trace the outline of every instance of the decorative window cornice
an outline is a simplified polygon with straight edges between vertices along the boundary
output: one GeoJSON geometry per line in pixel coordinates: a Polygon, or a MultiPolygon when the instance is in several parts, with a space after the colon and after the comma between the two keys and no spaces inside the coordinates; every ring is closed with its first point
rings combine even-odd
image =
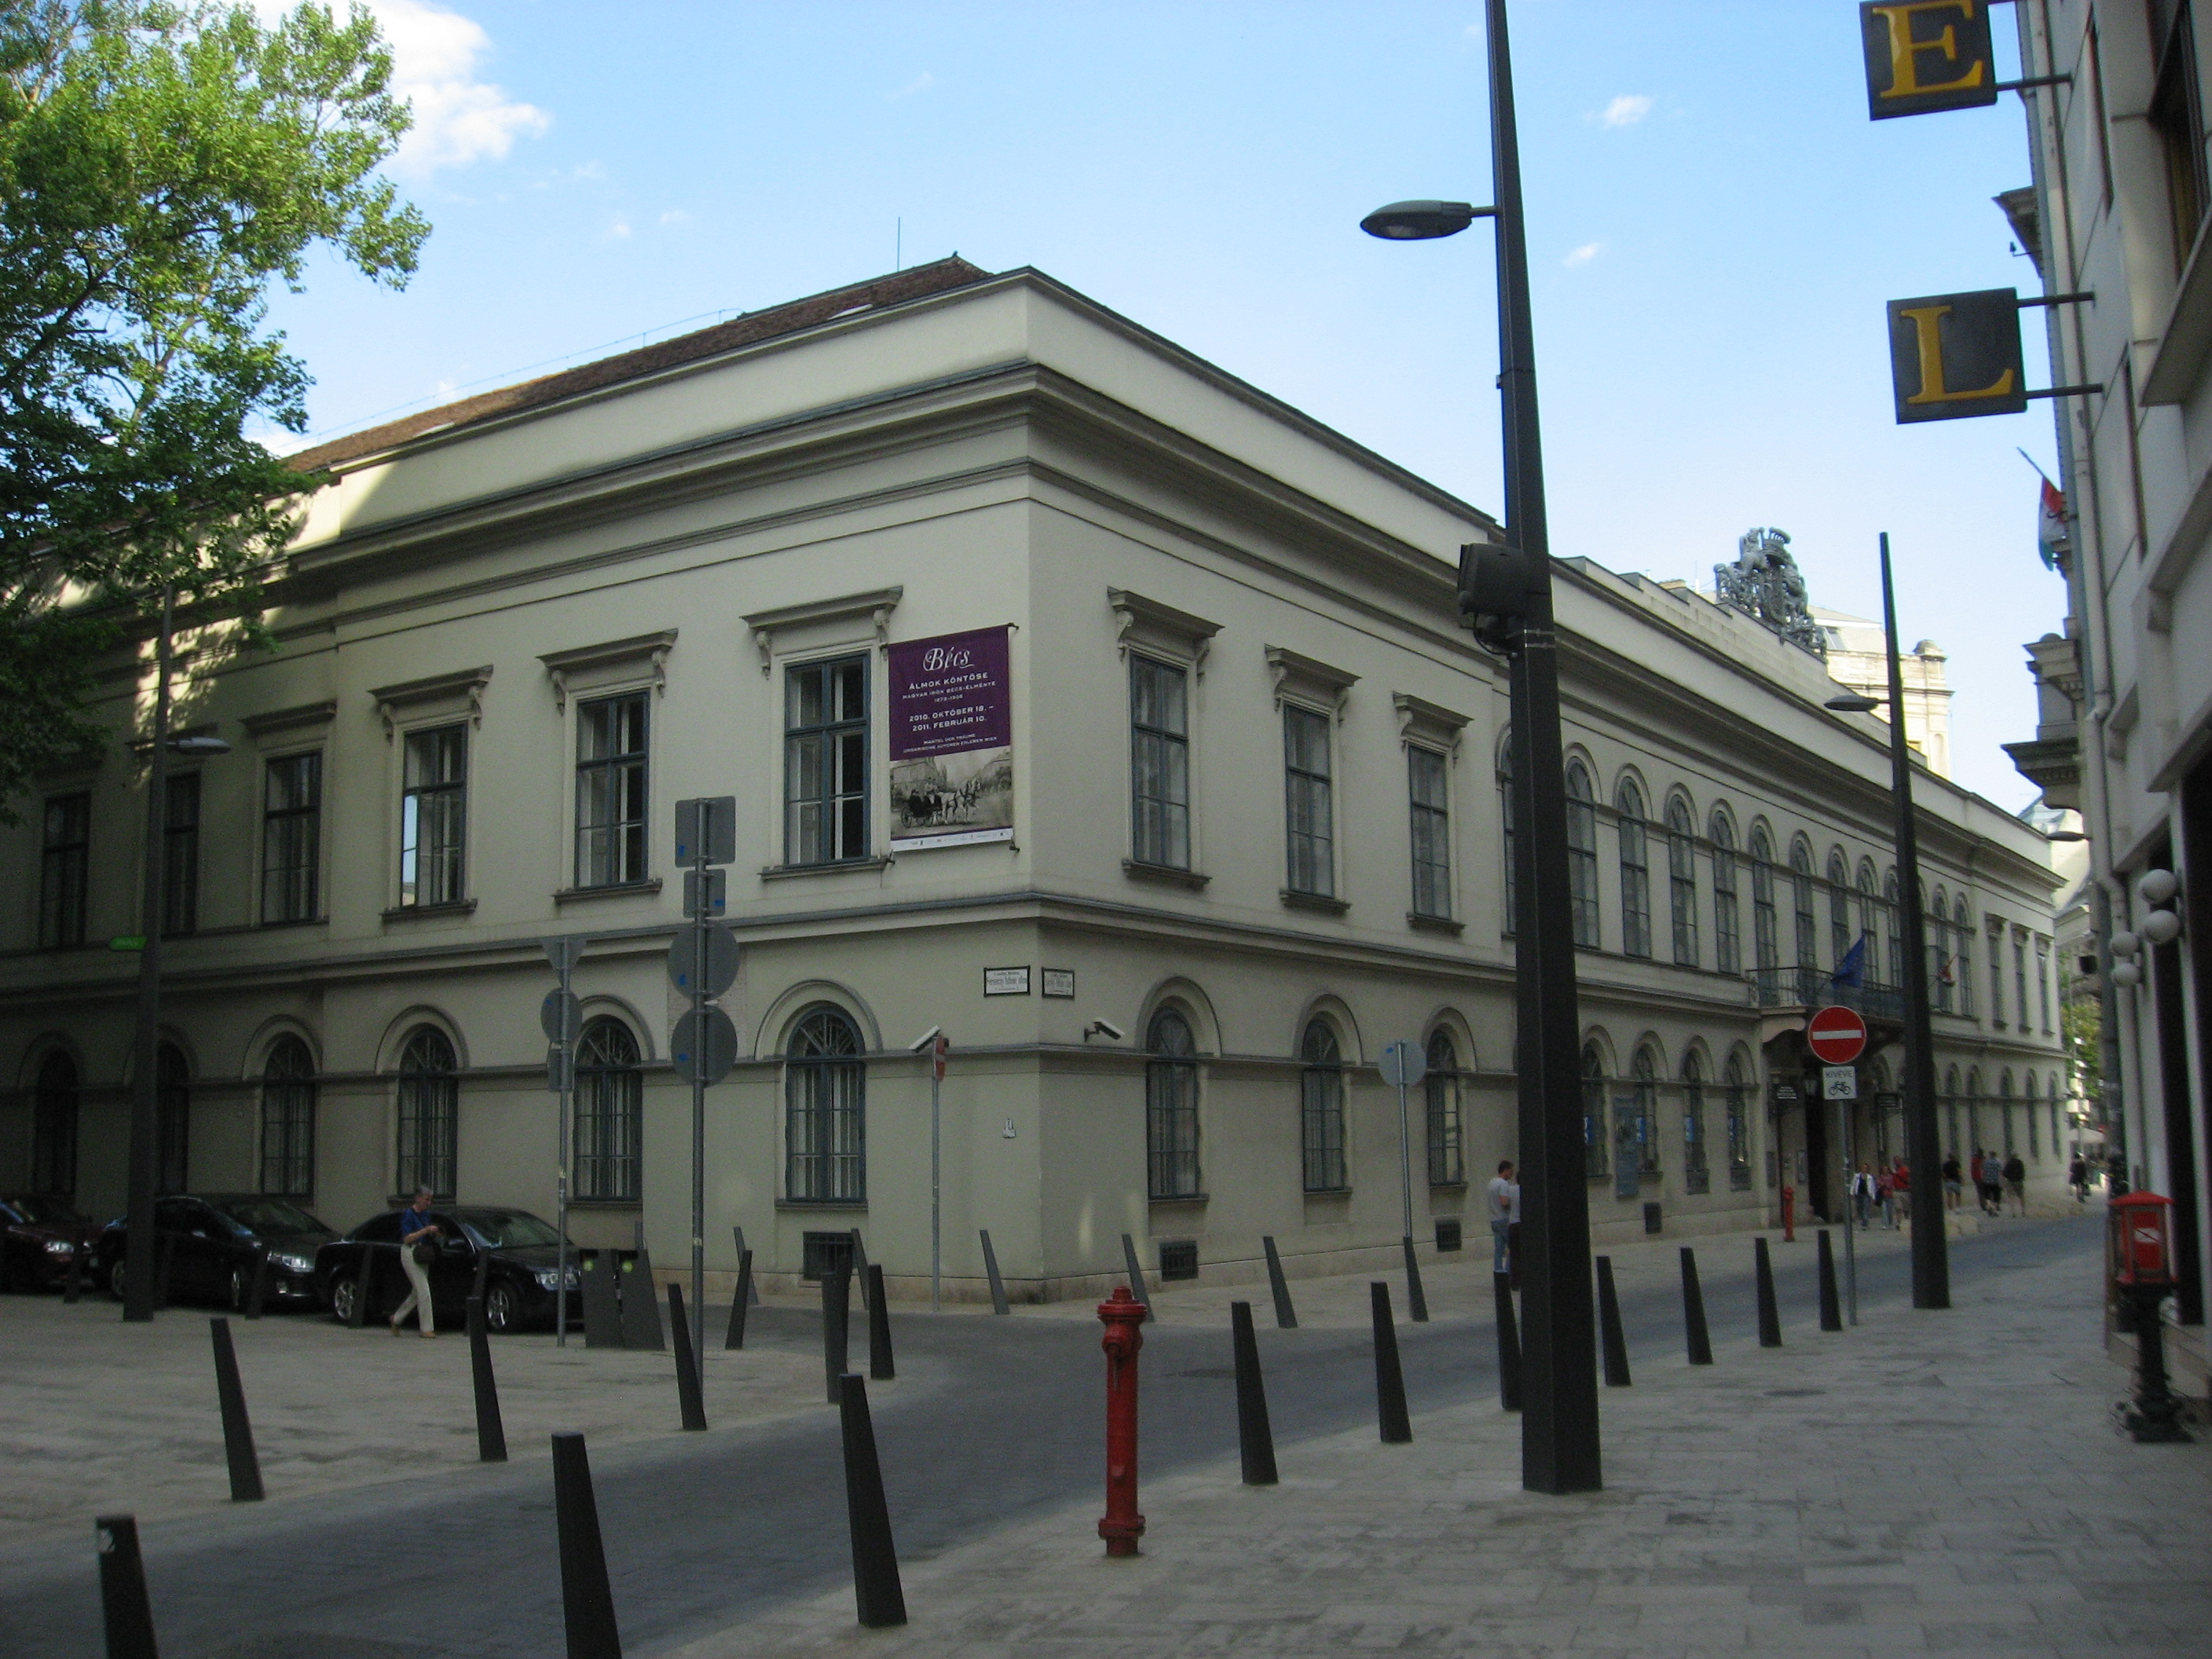
{"type": "Polygon", "coordinates": [[[1220,624],[1125,589],[1109,586],[1106,592],[1116,622],[1117,648],[1125,655],[1132,645],[1186,659],[1194,672],[1202,676],[1213,636],[1220,631],[1220,624]]]}
{"type": "Polygon", "coordinates": [[[1361,677],[1284,647],[1270,645],[1264,649],[1274,684],[1275,701],[1279,708],[1288,697],[1321,703],[1329,708],[1340,722],[1343,716],[1346,694],[1361,677]]]}
{"type": "Polygon", "coordinates": [[[648,665],[656,693],[665,695],[665,661],[678,637],[678,629],[671,629],[610,641],[542,654],[539,659],[547,669],[558,710],[565,711],[571,676],[605,676],[605,671],[648,665]]]}
{"type": "Polygon", "coordinates": [[[495,670],[489,665],[447,672],[372,690],[368,694],[374,702],[388,743],[396,732],[398,716],[404,710],[448,701],[459,704],[465,702],[471,725],[481,727],[483,690],[495,670]]]}
{"type": "Polygon", "coordinates": [[[778,630],[800,626],[839,622],[863,617],[871,618],[878,646],[888,646],[888,617],[903,597],[902,585],[771,609],[744,616],[743,620],[752,633],[760,656],[762,674],[766,678],[772,671],[775,635],[778,630]]]}
{"type": "Polygon", "coordinates": [[[1463,729],[1469,722],[1469,717],[1406,692],[1394,692],[1392,701],[1399,717],[1401,740],[1423,743],[1441,747],[1456,755],[1463,729]]]}
{"type": "Polygon", "coordinates": [[[249,735],[258,738],[330,723],[336,714],[336,700],[325,700],[242,717],[241,724],[249,735]]]}

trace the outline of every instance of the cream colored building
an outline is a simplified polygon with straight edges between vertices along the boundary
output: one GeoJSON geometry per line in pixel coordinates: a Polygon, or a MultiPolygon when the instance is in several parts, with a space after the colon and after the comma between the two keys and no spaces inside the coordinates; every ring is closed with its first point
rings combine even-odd
{"type": "MultiPolygon", "coordinates": [[[[577,980],[587,1020],[574,1231],[584,1243],[626,1243],[640,1218],[665,1268],[688,1239],[690,1096],[669,1068],[667,951],[681,916],[671,809],[681,797],[735,795],[738,1066],[708,1094],[708,1261],[726,1274],[739,1225],[770,1277],[801,1272],[809,1242],[853,1227],[909,1294],[927,1273],[929,1086],[917,1036],[943,1027],[945,1263],[960,1295],[981,1295],[980,1228],[1021,1294],[1092,1293],[1119,1272],[1124,1232],[1146,1262],[1248,1278],[1271,1235],[1297,1272],[1384,1259],[1401,1232],[1398,1106],[1374,1066],[1395,1038],[1425,1044],[1435,1069],[1412,1103],[1415,1226],[1425,1246],[1483,1243],[1482,1183],[1513,1146],[1513,962],[1501,830],[1504,677],[1455,621],[1455,550],[1497,528],[1482,513],[1034,270],[991,276],[953,260],[828,295],[341,441],[269,598],[278,650],[240,656],[188,629],[178,721],[235,745],[198,769],[171,854],[194,899],[166,954],[170,1185],[292,1190],[348,1228],[419,1176],[465,1200],[551,1210],[559,1147],[538,1017],[550,938],[588,935],[577,980]],[[957,635],[1004,642],[1007,761],[893,774],[891,677],[906,647],[957,635]]],[[[1890,1032],[1887,760],[1880,722],[1822,710],[1835,688],[1815,656],[1692,594],[1571,558],[1559,565],[1577,907],[1597,1234],[1708,1231],[1771,1215],[1785,1182],[1834,1207],[1843,1148],[1802,1101],[1803,1008],[1862,930],[1877,940],[1861,998],[1890,1032]]],[[[0,1182],[60,1186],[102,1214],[121,1205],[133,964],[103,942],[133,931],[141,781],[120,744],[80,774],[52,777],[1,846],[0,1182]]],[[[2053,879],[2040,837],[1977,796],[1922,778],[1926,867],[1993,993],[1936,1019],[1972,1133],[2013,1135],[2047,1186],[2062,1169],[2044,1103],[2060,1069],[2053,1020],[2008,947],[2048,938],[2053,879]]],[[[1858,1147],[1902,1148],[1878,1099],[1895,1054],[1868,1066],[1858,1147]]],[[[119,733],[145,674],[119,658],[104,684],[119,733]]]]}
{"type": "MultiPolygon", "coordinates": [[[[1951,776],[1951,689],[1948,686],[1946,654],[1932,640],[1923,640],[1899,653],[1907,742],[1936,775],[1951,776]]],[[[1883,702],[1878,717],[1887,720],[1887,700],[1889,694],[1887,643],[1881,623],[1815,605],[1810,612],[1826,636],[1827,671],[1832,678],[1855,693],[1883,702]]]]}

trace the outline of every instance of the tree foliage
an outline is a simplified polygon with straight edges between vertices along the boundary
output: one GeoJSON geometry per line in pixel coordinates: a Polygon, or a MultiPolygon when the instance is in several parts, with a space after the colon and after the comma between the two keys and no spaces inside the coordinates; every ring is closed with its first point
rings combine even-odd
{"type": "Polygon", "coordinates": [[[303,431],[307,374],[266,323],[265,294],[277,279],[299,290],[311,252],[327,247],[376,283],[404,286],[428,227],[376,171],[410,125],[409,111],[389,94],[390,60],[370,15],[306,3],[264,27],[247,8],[124,0],[0,0],[0,806],[37,772],[95,740],[80,710],[95,655],[145,598],[173,585],[183,599],[248,599],[286,541],[303,477],[248,434],[258,420],[303,431]]]}

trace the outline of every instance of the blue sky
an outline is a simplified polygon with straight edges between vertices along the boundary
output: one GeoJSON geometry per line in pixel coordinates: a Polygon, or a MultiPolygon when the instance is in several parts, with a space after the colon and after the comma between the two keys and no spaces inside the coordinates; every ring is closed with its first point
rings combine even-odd
{"type": "MultiPolygon", "coordinates": [[[[328,265],[272,311],[318,380],[310,409],[319,434],[668,332],[682,320],[776,303],[954,250],[988,269],[1036,266],[1481,506],[1500,502],[1489,237],[1389,246],[1357,231],[1365,210],[1406,196],[1489,199],[1480,6],[1394,0],[1073,3],[574,4],[569,0],[377,0],[423,124],[393,171],[436,226],[415,283],[392,295],[328,265]]],[[[2033,735],[2033,697],[2020,646],[2058,625],[2064,590],[2035,558],[2035,481],[2015,445],[2055,473],[2049,403],[2025,415],[1898,428],[1891,415],[1881,306],[1896,296],[2039,283],[1990,197],[2030,180],[2021,106],[1869,123],[1850,1],[1517,0],[1514,26],[1554,552],[1702,584],[1752,525],[1789,531],[1817,604],[1876,615],[1875,532],[1893,532],[1905,641],[1932,636],[1951,656],[1956,775],[2009,808],[2033,796],[1996,745],[2033,735]]],[[[2031,386],[2047,385],[2036,313],[2027,313],[2031,386]]]]}

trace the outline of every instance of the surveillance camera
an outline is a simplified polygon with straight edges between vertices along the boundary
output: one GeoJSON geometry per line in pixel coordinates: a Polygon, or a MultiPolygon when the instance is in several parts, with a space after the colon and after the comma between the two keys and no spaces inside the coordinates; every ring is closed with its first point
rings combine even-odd
{"type": "Polygon", "coordinates": [[[909,1051],[916,1053],[927,1052],[941,1035],[941,1026],[933,1025],[909,1044],[909,1051]]]}
{"type": "Polygon", "coordinates": [[[1125,1034],[1121,1030],[1105,1019],[1095,1019],[1084,1030],[1083,1036],[1087,1039],[1095,1034],[1116,1042],[1122,1040],[1125,1034]]]}

